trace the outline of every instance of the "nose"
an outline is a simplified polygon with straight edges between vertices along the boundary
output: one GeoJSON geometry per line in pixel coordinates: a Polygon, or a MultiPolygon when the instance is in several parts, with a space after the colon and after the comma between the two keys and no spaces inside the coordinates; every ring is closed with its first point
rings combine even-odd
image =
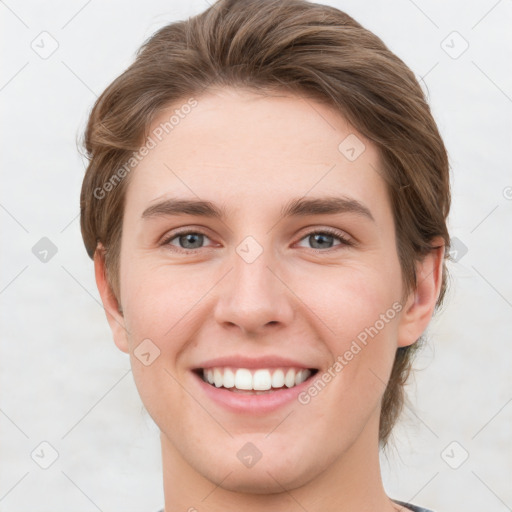
{"type": "Polygon", "coordinates": [[[244,336],[253,336],[281,328],[290,324],[293,318],[293,294],[287,286],[270,255],[271,250],[264,250],[256,260],[249,263],[236,252],[231,260],[233,268],[222,282],[218,292],[218,298],[215,309],[215,319],[222,326],[233,330],[238,329],[244,336]]]}

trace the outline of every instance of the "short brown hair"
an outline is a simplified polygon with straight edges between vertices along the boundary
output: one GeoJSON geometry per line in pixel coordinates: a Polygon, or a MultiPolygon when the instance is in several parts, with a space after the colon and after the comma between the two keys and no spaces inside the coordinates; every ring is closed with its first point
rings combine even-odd
{"type": "MultiPolygon", "coordinates": [[[[364,28],[350,16],[338,9],[301,0],[220,0],[204,12],[187,20],[169,24],[158,31],[141,47],[133,64],[109,85],[94,105],[87,124],[84,143],[89,161],[80,196],[82,234],[88,254],[92,259],[100,241],[105,250],[105,264],[114,295],[120,297],[119,262],[124,200],[130,174],[115,181],[122,166],[146,140],[151,122],[163,108],[192,96],[198,96],[209,87],[236,87],[268,92],[284,90],[323,101],[344,116],[351,125],[376,145],[382,157],[383,167],[380,171],[386,181],[394,216],[398,253],[406,292],[416,287],[415,263],[431,250],[432,238],[440,236],[449,248],[449,238],[446,221],[450,206],[450,195],[448,155],[422,90],[412,71],[376,35],[364,28]],[[110,192],[104,194],[106,183],[110,192]]],[[[380,443],[384,446],[404,404],[404,385],[411,370],[412,356],[418,347],[418,342],[398,349],[389,382],[383,396],[379,434],[380,443]]],[[[443,262],[443,280],[437,306],[441,304],[446,288],[446,267],[443,262]]]]}

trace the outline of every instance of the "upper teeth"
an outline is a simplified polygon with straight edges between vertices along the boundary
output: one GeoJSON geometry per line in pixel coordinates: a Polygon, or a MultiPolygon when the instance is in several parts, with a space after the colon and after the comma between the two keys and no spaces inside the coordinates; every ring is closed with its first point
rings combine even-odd
{"type": "Polygon", "coordinates": [[[203,369],[203,379],[217,387],[234,388],[242,390],[255,390],[259,391],[268,390],[272,388],[280,388],[284,386],[289,388],[304,382],[311,375],[311,371],[307,369],[291,368],[261,369],[251,370],[243,368],[215,368],[203,369]]]}

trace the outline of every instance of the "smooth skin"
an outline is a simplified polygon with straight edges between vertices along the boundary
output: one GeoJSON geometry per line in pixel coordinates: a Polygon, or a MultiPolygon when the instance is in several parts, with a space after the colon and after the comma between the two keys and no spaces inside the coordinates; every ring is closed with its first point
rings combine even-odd
{"type": "MultiPolygon", "coordinates": [[[[96,281],[117,347],[130,355],[134,379],[145,407],[160,429],[164,478],[165,512],[196,510],[212,512],[300,511],[345,512],[407,510],[392,502],[383,489],[379,464],[378,430],[381,399],[390,374],[396,349],[414,343],[428,326],[440,290],[443,253],[442,240],[432,241],[439,246],[417,264],[417,289],[405,297],[396,245],[393,214],[382,176],[379,152],[373,143],[357,132],[333,109],[314,100],[284,92],[279,96],[242,89],[222,88],[196,98],[199,104],[147,155],[130,176],[125,205],[120,261],[120,296],[117,302],[106,278],[101,244],[95,256],[96,281]],[[241,354],[250,358],[271,354],[295,359],[325,372],[363,330],[371,326],[399,300],[404,308],[306,406],[295,401],[265,415],[234,414],[205,396],[191,370],[206,359],[241,354]],[[343,197],[366,206],[373,219],[356,211],[280,218],[281,209],[293,198],[343,197]],[[146,209],[169,198],[208,200],[227,211],[222,219],[193,215],[142,215],[146,209]],[[337,148],[349,134],[355,134],[367,148],[352,162],[337,148]],[[159,348],[161,354],[149,365],[143,365],[133,352],[147,338],[159,348]],[[257,241],[263,252],[249,264],[235,250],[248,235],[257,241]],[[236,453],[249,441],[263,453],[261,458],[251,469],[242,464],[236,453]],[[178,230],[204,234],[195,238],[177,236],[178,230]],[[313,236],[327,227],[336,230],[336,235],[313,236]]],[[[150,131],[169,118],[176,104],[157,114],[150,131]]]]}

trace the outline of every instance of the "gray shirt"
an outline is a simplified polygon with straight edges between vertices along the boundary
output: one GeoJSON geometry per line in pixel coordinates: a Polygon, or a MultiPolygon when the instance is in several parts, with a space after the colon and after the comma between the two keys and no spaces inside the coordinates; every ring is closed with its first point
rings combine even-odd
{"type": "Polygon", "coordinates": [[[428,509],[418,506],[408,503],[397,500],[392,500],[396,503],[410,509],[411,511],[416,512],[434,512],[429,509],[428,509]]]}

